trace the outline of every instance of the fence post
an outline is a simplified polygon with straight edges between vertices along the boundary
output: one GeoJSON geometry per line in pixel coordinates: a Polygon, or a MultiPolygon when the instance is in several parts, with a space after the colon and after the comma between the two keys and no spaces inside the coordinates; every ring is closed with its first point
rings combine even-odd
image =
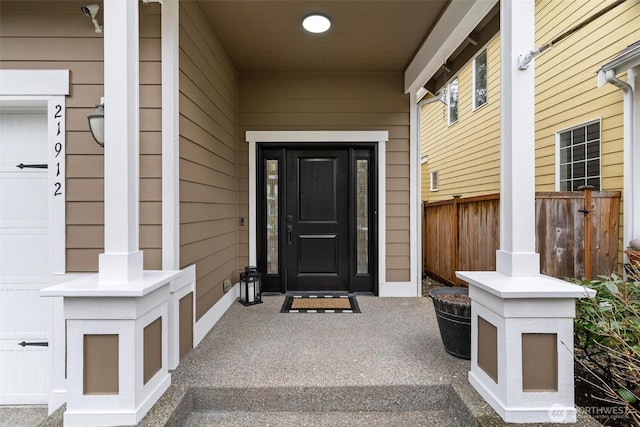
{"type": "Polygon", "coordinates": [[[427,213],[426,206],[426,202],[422,200],[422,258],[421,277],[423,277],[426,271],[427,245],[427,223],[426,219],[427,213]]]}
{"type": "Polygon", "coordinates": [[[592,190],[595,188],[591,185],[579,186],[578,190],[584,191],[584,207],[580,210],[584,215],[584,274],[586,279],[592,280],[592,255],[591,251],[592,231],[591,223],[592,215],[591,216],[592,208],[592,190]]]}
{"type": "MultiPolygon", "coordinates": [[[[458,206],[458,201],[462,196],[458,194],[452,196],[453,200],[453,208],[454,218],[452,219],[453,223],[453,252],[454,268],[453,270],[454,274],[451,279],[456,283],[461,283],[455,276],[455,271],[460,270],[460,257],[459,244],[460,226],[458,206]]],[[[455,285],[459,287],[459,284],[455,285]]]]}

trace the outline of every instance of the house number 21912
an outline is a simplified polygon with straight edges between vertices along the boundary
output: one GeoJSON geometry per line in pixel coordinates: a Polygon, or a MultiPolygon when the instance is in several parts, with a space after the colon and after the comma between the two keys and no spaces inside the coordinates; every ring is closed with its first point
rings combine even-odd
{"type": "Polygon", "coordinates": [[[61,174],[61,167],[60,156],[63,155],[63,143],[59,141],[64,141],[64,137],[62,134],[62,130],[63,110],[62,105],[59,104],[54,106],[54,113],[53,118],[55,121],[54,133],[55,131],[54,157],[55,167],[53,187],[54,185],[54,196],[61,196],[63,191],[63,180],[60,178],[61,174]]]}

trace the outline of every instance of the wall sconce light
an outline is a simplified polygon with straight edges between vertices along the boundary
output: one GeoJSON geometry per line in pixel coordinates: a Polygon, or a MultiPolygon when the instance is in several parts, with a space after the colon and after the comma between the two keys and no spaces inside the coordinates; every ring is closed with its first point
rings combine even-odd
{"type": "Polygon", "coordinates": [[[102,33],[103,31],[96,18],[96,16],[99,10],[99,6],[96,4],[92,4],[85,6],[81,7],[81,10],[83,14],[91,19],[95,27],[95,32],[98,33],[102,33]]]}
{"type": "Polygon", "coordinates": [[[104,103],[96,106],[97,108],[95,112],[87,116],[89,126],[92,136],[96,143],[102,147],[104,147],[104,103]]]}

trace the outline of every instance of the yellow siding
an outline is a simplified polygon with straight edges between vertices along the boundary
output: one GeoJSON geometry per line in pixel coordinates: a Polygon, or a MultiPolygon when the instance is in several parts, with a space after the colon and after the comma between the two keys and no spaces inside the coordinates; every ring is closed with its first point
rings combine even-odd
{"type": "MultiPolygon", "coordinates": [[[[104,150],[93,141],[88,128],[86,116],[95,111],[95,106],[103,95],[103,35],[95,33],[93,25],[78,9],[82,4],[72,1],[2,1],[0,5],[0,69],[70,69],[70,94],[66,98],[66,224],[66,272],[85,272],[98,271],[98,254],[104,252],[103,158],[104,150]]],[[[161,122],[160,5],[153,4],[140,8],[140,105],[140,179],[140,247],[144,252],[144,268],[149,269],[161,269],[161,122]]]]}
{"type": "MultiPolygon", "coordinates": [[[[627,2],[611,11],[539,56],[535,61],[536,73],[535,124],[536,158],[536,191],[556,191],[556,132],[599,119],[601,123],[601,156],[602,191],[622,191],[623,173],[623,111],[622,92],[610,84],[597,89],[596,71],[629,45],[640,40],[640,2],[627,2]]],[[[460,86],[458,122],[448,128],[446,106],[441,103],[425,106],[421,114],[422,156],[428,156],[428,162],[423,164],[421,170],[422,199],[431,201],[447,199],[454,194],[469,196],[499,192],[499,73],[499,35],[488,44],[489,93],[488,104],[475,112],[471,112],[471,62],[458,73],[460,86]],[[430,171],[440,170],[440,191],[430,192],[430,171]]],[[[536,46],[543,45],[604,7],[610,2],[597,0],[558,1],[554,0],[538,0],[536,4],[536,46]]]]}
{"type": "MultiPolygon", "coordinates": [[[[393,281],[410,281],[409,237],[409,100],[402,90],[403,78],[402,73],[333,74],[329,73],[305,74],[290,73],[268,74],[240,73],[239,78],[239,115],[238,156],[240,216],[248,216],[248,182],[246,174],[248,167],[248,149],[244,137],[246,130],[389,130],[390,140],[386,145],[387,159],[386,169],[387,175],[387,244],[386,253],[387,277],[380,280],[393,281]]],[[[248,234],[245,226],[239,236],[240,256],[239,263],[248,262],[248,234]]]]}
{"type": "Polygon", "coordinates": [[[454,194],[460,194],[464,197],[468,197],[499,192],[500,86],[500,39],[497,35],[487,45],[488,80],[487,84],[488,92],[487,103],[473,111],[472,106],[472,60],[457,73],[459,86],[458,121],[448,127],[447,107],[444,103],[438,102],[424,106],[421,113],[421,141],[422,157],[427,156],[428,160],[421,168],[422,199],[430,201],[450,199],[454,194]],[[439,191],[430,191],[430,175],[431,171],[439,171],[439,191]]]}
{"type": "MultiPolygon", "coordinates": [[[[602,143],[602,190],[621,190],[623,168],[622,164],[623,116],[622,92],[610,84],[597,89],[595,73],[601,66],[629,45],[640,39],[640,5],[636,2],[627,2],[594,21],[574,35],[566,39],[536,59],[536,159],[537,191],[555,191],[555,132],[594,120],[601,119],[602,143]]],[[[536,39],[538,45],[545,43],[606,6],[608,2],[599,0],[564,2],[560,3],[550,0],[536,1],[536,39]]]]}
{"type": "Polygon", "coordinates": [[[193,2],[181,2],[180,7],[180,172],[180,260],[181,268],[196,263],[196,319],[200,318],[224,295],[222,281],[228,278],[236,280],[237,239],[236,226],[237,205],[236,190],[237,186],[236,165],[236,79],[234,67],[211,29],[205,21],[198,5],[193,2]]]}

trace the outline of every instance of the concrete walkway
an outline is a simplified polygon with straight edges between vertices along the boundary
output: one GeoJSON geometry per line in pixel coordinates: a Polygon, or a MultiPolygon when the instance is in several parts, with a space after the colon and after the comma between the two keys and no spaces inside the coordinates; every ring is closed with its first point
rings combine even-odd
{"type": "MultiPolygon", "coordinates": [[[[247,307],[235,302],[199,345],[187,355],[172,376],[172,386],[141,422],[141,426],[188,425],[285,425],[423,425],[489,426],[504,425],[500,419],[467,382],[469,361],[458,359],[446,353],[442,345],[432,304],[429,298],[385,298],[357,296],[360,314],[316,314],[279,313],[284,296],[267,296],[262,304],[247,307]]],[[[579,425],[599,425],[581,417],[579,425]]],[[[45,425],[57,425],[50,416],[45,425]]],[[[0,409],[0,425],[5,425],[0,409]]]]}

